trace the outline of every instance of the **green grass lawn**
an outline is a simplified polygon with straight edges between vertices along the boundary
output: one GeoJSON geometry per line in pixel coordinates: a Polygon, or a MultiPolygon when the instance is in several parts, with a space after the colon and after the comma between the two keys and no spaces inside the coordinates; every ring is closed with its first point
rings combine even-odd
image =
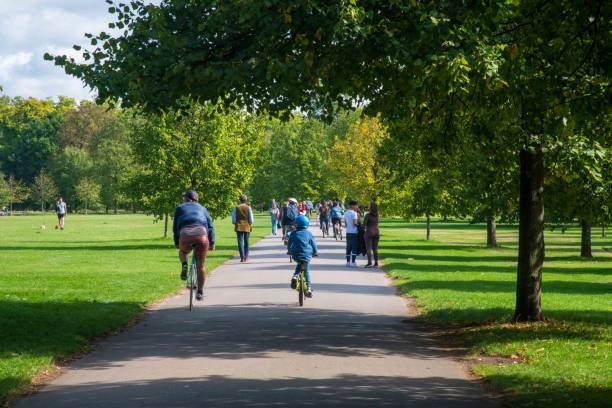
{"type": "Polygon", "coordinates": [[[502,247],[495,249],[484,249],[486,237],[484,226],[461,223],[435,223],[432,228],[432,241],[425,241],[424,225],[389,220],[383,224],[381,244],[386,271],[393,277],[402,292],[415,297],[425,319],[459,328],[451,331],[467,345],[474,356],[501,356],[494,364],[481,364],[474,367],[476,373],[483,376],[493,388],[504,392],[513,406],[566,407],[598,407],[609,406],[612,393],[612,253],[602,249],[612,247],[612,238],[601,239],[598,229],[593,231],[593,260],[579,257],[580,234],[578,228],[562,233],[545,231],[546,257],[543,279],[542,303],[546,322],[535,324],[509,324],[513,314],[515,298],[517,231],[516,227],[498,227],[498,242],[502,247]]]}
{"type": "MultiPolygon", "coordinates": [[[[53,368],[58,361],[86,348],[92,338],[114,331],[128,324],[146,305],[178,291],[182,283],[178,278],[180,267],[171,237],[162,240],[163,223],[153,223],[152,218],[142,215],[73,215],[66,218],[66,229],[62,231],[53,229],[56,220],[54,215],[41,216],[0,217],[0,406],[10,394],[29,389],[32,377],[53,368]],[[46,230],[41,229],[41,224],[46,224],[46,230]]],[[[206,264],[209,271],[237,253],[235,235],[229,218],[215,223],[217,236],[216,251],[209,253],[206,264]]],[[[257,216],[252,238],[253,243],[270,232],[268,216],[257,216]]]]}

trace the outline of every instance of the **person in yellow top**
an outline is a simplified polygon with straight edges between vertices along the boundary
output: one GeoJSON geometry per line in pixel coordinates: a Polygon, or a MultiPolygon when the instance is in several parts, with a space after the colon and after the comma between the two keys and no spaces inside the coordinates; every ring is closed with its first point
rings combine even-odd
{"type": "Polygon", "coordinates": [[[238,247],[241,262],[247,262],[249,254],[249,244],[250,232],[252,231],[253,217],[252,209],[247,203],[248,199],[246,195],[244,194],[239,197],[239,204],[232,210],[232,222],[235,227],[235,231],[237,235],[238,247]]]}

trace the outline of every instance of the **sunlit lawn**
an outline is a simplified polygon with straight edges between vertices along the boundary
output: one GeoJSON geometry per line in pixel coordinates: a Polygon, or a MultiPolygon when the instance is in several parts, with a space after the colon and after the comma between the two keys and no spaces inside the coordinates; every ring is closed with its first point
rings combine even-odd
{"type": "MultiPolygon", "coordinates": [[[[125,325],[142,311],[147,304],[177,291],[181,285],[178,276],[180,268],[171,237],[162,240],[162,223],[153,223],[152,218],[142,215],[84,215],[68,216],[64,231],[54,229],[55,216],[0,217],[0,406],[9,393],[29,388],[32,376],[54,367],[58,359],[69,356],[85,347],[92,338],[115,330],[125,325]]],[[[226,219],[216,223],[217,233],[217,250],[209,253],[206,269],[210,270],[236,253],[235,235],[231,223],[226,219]]],[[[268,216],[256,218],[253,242],[269,232],[268,216]]]]}
{"type": "Polygon", "coordinates": [[[503,390],[513,404],[564,407],[586,406],[599,407],[610,403],[612,392],[612,251],[612,238],[601,239],[598,230],[593,231],[593,260],[579,257],[580,234],[577,228],[564,233],[546,231],[546,258],[543,280],[542,304],[547,322],[539,324],[519,325],[508,324],[512,317],[515,299],[517,236],[516,228],[504,226],[498,229],[499,249],[485,249],[485,226],[460,223],[437,223],[433,225],[431,242],[424,241],[424,225],[390,220],[384,224],[381,243],[387,271],[396,281],[402,292],[415,296],[424,318],[440,323],[454,323],[462,325],[455,333],[470,347],[471,354],[509,357],[495,364],[475,366],[475,371],[496,389],[503,390]]]}

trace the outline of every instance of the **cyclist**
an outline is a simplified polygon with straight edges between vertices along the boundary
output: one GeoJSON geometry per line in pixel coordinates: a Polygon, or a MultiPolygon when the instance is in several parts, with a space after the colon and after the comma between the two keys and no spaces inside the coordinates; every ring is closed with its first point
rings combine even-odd
{"type": "Polygon", "coordinates": [[[342,225],[341,221],[344,214],[344,210],[341,206],[339,201],[336,201],[331,209],[330,213],[331,217],[332,225],[334,229],[334,235],[341,233],[342,225]]]}
{"type": "Polygon", "coordinates": [[[204,263],[208,250],[214,250],[215,237],[213,221],[207,209],[198,203],[198,193],[194,190],[190,190],[183,193],[183,203],[178,206],[175,211],[173,225],[174,240],[175,246],[179,251],[179,258],[182,265],[180,278],[186,280],[188,267],[187,262],[188,255],[193,247],[197,262],[198,286],[196,296],[196,300],[202,300],[203,294],[203,289],[205,277],[204,272],[204,263]]]}
{"type": "Polygon", "coordinates": [[[301,268],[301,263],[304,263],[304,272],[307,289],[305,293],[306,297],[312,297],[312,290],[310,276],[310,262],[313,256],[317,256],[318,251],[314,237],[308,229],[310,223],[308,217],[304,215],[301,215],[296,218],[295,224],[297,229],[290,236],[288,245],[290,254],[296,262],[296,268],[291,281],[291,288],[294,289],[297,287],[298,276],[301,268]]]}
{"type": "Polygon", "coordinates": [[[299,215],[299,210],[297,206],[297,200],[294,198],[289,198],[287,206],[283,207],[282,216],[283,236],[285,240],[288,233],[293,227],[294,222],[299,215]]]}

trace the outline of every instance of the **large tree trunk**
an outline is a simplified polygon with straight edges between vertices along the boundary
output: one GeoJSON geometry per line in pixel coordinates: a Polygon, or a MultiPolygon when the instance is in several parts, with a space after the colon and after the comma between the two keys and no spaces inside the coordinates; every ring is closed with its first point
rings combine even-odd
{"type": "Polygon", "coordinates": [[[495,215],[488,215],[487,218],[487,247],[489,248],[493,248],[497,247],[496,234],[496,222],[495,215]]]}
{"type": "Polygon", "coordinates": [[[430,214],[426,214],[426,240],[430,240],[430,214]]]}
{"type": "Polygon", "coordinates": [[[515,321],[542,321],[541,298],[541,290],[542,268],[544,260],[544,204],[543,200],[544,180],[544,168],[542,147],[537,145],[534,152],[520,150],[520,207],[519,246],[515,313],[514,317],[515,321]]]}
{"type": "Polygon", "coordinates": [[[581,256],[584,257],[592,258],[591,230],[591,224],[587,220],[583,219],[581,221],[582,232],[581,235],[581,256]]]}
{"type": "Polygon", "coordinates": [[[167,238],[168,224],[168,220],[169,216],[168,213],[165,213],[164,222],[164,233],[163,235],[164,239],[167,238]]]}

